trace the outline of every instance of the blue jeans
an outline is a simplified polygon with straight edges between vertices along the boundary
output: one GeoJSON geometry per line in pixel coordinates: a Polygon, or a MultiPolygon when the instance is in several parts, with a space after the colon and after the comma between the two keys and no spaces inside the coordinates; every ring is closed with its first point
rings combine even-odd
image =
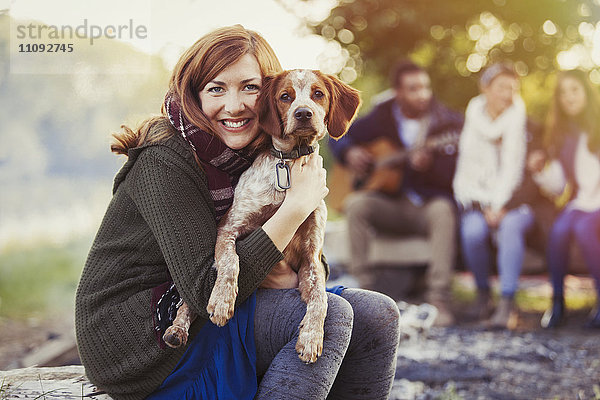
{"type": "MultiPolygon", "coordinates": [[[[528,231],[534,226],[534,214],[528,206],[522,206],[508,212],[501,221],[496,233],[497,251],[497,262],[500,281],[501,294],[508,297],[513,296],[518,287],[518,280],[522,267],[525,248],[525,238],[528,231]]],[[[477,288],[481,290],[489,290],[489,272],[492,266],[491,231],[482,212],[475,210],[462,213],[461,224],[461,240],[463,253],[467,266],[474,276],[477,288]]]]}
{"type": "Polygon", "coordinates": [[[599,300],[600,298],[600,210],[589,212],[572,209],[567,209],[560,214],[554,223],[550,234],[547,252],[547,260],[555,297],[564,297],[564,278],[567,272],[569,260],[569,249],[573,238],[577,242],[581,250],[587,267],[595,280],[599,300]]]}

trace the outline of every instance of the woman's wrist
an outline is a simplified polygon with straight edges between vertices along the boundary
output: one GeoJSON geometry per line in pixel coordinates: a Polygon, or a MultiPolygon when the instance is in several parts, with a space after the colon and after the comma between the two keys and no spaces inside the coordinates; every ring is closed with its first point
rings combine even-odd
{"type": "Polygon", "coordinates": [[[301,199],[286,197],[279,210],[280,212],[292,221],[298,222],[298,227],[308,216],[313,210],[306,209],[306,202],[301,199]]]}
{"type": "Polygon", "coordinates": [[[271,218],[263,224],[263,229],[280,251],[283,251],[290,241],[298,228],[304,221],[310,213],[303,211],[301,207],[297,207],[292,203],[283,201],[283,203],[271,218]]]}

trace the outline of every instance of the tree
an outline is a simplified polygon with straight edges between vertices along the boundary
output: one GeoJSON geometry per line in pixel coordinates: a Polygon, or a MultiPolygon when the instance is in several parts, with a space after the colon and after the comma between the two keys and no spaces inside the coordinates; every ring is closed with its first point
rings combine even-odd
{"type": "MultiPolygon", "coordinates": [[[[519,74],[527,77],[523,82],[524,86],[537,89],[523,93],[533,114],[541,114],[543,106],[549,96],[553,73],[560,68],[580,66],[590,71],[593,82],[600,83],[600,71],[596,68],[600,61],[600,54],[591,51],[594,43],[600,48],[600,35],[595,35],[594,23],[600,19],[600,7],[595,0],[463,0],[443,1],[421,0],[341,0],[324,20],[306,22],[312,31],[339,45],[343,59],[338,72],[341,78],[362,89],[382,89],[387,86],[386,78],[391,67],[400,59],[409,57],[429,71],[438,97],[455,108],[463,108],[470,97],[477,93],[477,73],[492,62],[512,60],[519,74]]],[[[302,0],[302,3],[311,3],[317,0],[302,0]]],[[[288,0],[279,0],[290,7],[288,0]]]]}

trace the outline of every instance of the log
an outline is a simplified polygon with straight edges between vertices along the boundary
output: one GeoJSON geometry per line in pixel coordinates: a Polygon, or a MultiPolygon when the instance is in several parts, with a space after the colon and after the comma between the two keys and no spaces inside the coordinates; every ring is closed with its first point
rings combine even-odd
{"type": "Polygon", "coordinates": [[[94,400],[111,400],[111,397],[101,391],[90,382],[85,375],[84,366],[77,366],[49,367],[33,367],[4,371],[0,371],[0,399],[22,399],[61,400],[89,399],[94,400]]]}
{"type": "Polygon", "coordinates": [[[35,366],[46,367],[52,367],[76,364],[80,364],[75,337],[72,335],[66,335],[47,341],[23,357],[20,361],[19,367],[31,367],[35,366]]]}

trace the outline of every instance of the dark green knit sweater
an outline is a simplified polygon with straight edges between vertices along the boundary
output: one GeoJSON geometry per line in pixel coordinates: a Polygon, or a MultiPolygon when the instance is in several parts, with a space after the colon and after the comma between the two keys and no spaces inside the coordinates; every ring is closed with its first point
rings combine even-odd
{"type": "MultiPolygon", "coordinates": [[[[188,144],[174,130],[174,135],[159,145],[147,145],[130,150],[128,160],[116,177],[111,201],[91,249],[79,283],[76,298],[76,330],[80,355],[89,380],[116,399],[142,399],[158,387],[174,368],[186,349],[161,349],[155,338],[151,305],[152,288],[166,282],[170,273],[182,297],[199,317],[191,326],[189,343],[207,320],[206,306],[216,277],[216,271],[212,268],[216,235],[214,207],[208,191],[206,177],[198,165],[188,144]]],[[[284,256],[260,227],[244,239],[237,242],[240,265],[238,304],[242,302],[256,289],[272,268],[284,256]]],[[[172,129],[165,119],[152,129],[172,129]]]]}

